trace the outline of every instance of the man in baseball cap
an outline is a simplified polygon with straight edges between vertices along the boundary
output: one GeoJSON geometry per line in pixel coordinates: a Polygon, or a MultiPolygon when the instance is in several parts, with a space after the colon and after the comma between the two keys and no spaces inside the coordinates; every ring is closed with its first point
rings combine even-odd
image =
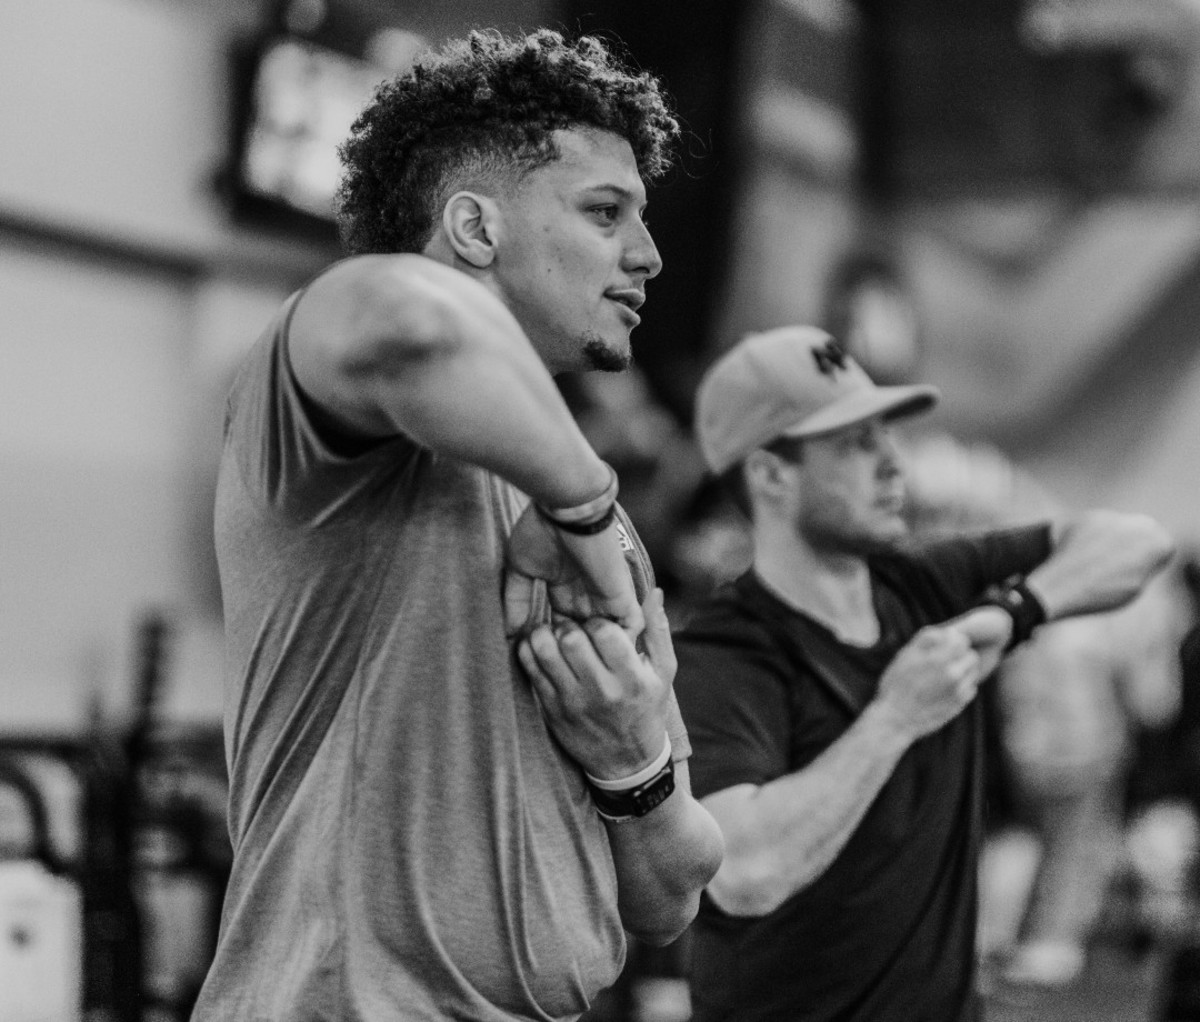
{"type": "Polygon", "coordinates": [[[876,386],[866,373],[826,332],[810,326],[791,326],[749,336],[722,357],[707,372],[696,394],[696,427],[704,456],[712,472],[721,474],[761,446],[781,437],[794,438],[820,436],[880,416],[890,420],[928,410],[938,401],[938,389],[928,385],[876,386]]]}
{"type": "Polygon", "coordinates": [[[976,873],[982,829],[979,685],[1006,652],[1046,620],[1124,604],[1164,564],[1172,545],[1160,526],[1144,516],[1091,511],[1074,519],[917,545],[907,536],[903,476],[892,424],[933,406],[938,391],[925,385],[879,387],[827,333],[795,325],[747,337],[714,362],[697,389],[695,427],[709,469],[729,481],[751,521],[754,555],[751,569],[704,604],[676,639],[676,691],[691,738],[693,789],[721,827],[727,855],[706,891],[695,927],[692,960],[693,1022],[764,1020],[815,1022],[965,1022],[976,1017],[975,977],[976,873]]]}

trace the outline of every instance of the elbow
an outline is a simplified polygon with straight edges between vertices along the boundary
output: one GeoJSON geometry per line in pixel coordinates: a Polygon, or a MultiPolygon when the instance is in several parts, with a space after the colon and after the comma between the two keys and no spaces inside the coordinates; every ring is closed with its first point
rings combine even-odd
{"type": "Polygon", "coordinates": [[[662,947],[668,945],[680,937],[694,919],[699,909],[700,895],[705,883],[701,882],[686,886],[681,883],[676,889],[664,893],[655,903],[652,910],[646,911],[647,906],[643,905],[641,912],[622,912],[623,924],[628,933],[642,942],[655,947],[662,947]]]}
{"type": "Polygon", "coordinates": [[[684,862],[678,863],[675,872],[675,895],[694,904],[688,922],[695,913],[700,893],[718,873],[724,861],[726,852],[724,837],[715,819],[697,802],[692,800],[695,812],[693,838],[690,843],[691,853],[684,862]]]}
{"type": "Polygon", "coordinates": [[[641,942],[654,947],[664,947],[672,943],[680,937],[695,918],[699,907],[700,891],[696,890],[681,898],[675,900],[669,911],[662,911],[652,921],[625,923],[627,932],[641,942]]]}
{"type": "Polygon", "coordinates": [[[682,935],[698,913],[701,892],[718,872],[724,857],[724,841],[716,822],[704,812],[697,827],[691,853],[685,861],[676,861],[667,882],[656,897],[641,904],[642,911],[622,911],[623,922],[628,932],[642,942],[657,947],[666,946],[682,935]]]}

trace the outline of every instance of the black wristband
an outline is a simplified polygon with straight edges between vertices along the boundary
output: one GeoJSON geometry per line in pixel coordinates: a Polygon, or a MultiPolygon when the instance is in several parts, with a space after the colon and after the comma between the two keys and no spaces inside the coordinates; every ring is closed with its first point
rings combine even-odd
{"type": "Polygon", "coordinates": [[[669,757],[666,763],[655,775],[636,787],[620,791],[605,790],[589,782],[589,789],[598,814],[610,822],[620,823],[644,816],[661,804],[671,795],[675,788],[674,763],[669,757]]]}
{"type": "Polygon", "coordinates": [[[611,522],[615,513],[615,505],[619,490],[618,478],[614,469],[606,462],[601,462],[609,474],[609,481],[604,490],[594,498],[574,506],[549,508],[535,501],[536,509],[544,519],[558,528],[576,535],[593,535],[604,530],[611,522]]]}
{"type": "Polygon", "coordinates": [[[598,518],[589,522],[577,522],[567,521],[557,518],[549,511],[539,505],[535,505],[537,511],[542,518],[560,530],[576,535],[585,536],[594,535],[607,529],[614,519],[616,514],[616,506],[615,502],[598,518]]]}
{"type": "Polygon", "coordinates": [[[994,585],[986,591],[980,605],[996,605],[1009,614],[1013,622],[1011,638],[1005,648],[1006,652],[1029,639],[1037,627],[1044,623],[1047,618],[1044,606],[1028,587],[1023,576],[1013,576],[1001,585],[994,585]]]}

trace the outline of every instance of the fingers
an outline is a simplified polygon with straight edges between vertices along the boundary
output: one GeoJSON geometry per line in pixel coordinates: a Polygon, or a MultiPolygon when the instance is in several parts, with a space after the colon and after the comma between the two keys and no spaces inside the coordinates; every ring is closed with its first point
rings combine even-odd
{"type": "Polygon", "coordinates": [[[969,637],[955,626],[930,626],[920,630],[902,652],[908,667],[916,672],[911,676],[915,682],[922,677],[927,680],[922,684],[934,683],[937,687],[937,679],[942,679],[940,687],[952,689],[964,698],[972,697],[983,675],[983,659],[979,651],[974,648],[969,637]]]}
{"type": "Polygon", "coordinates": [[[625,672],[636,666],[639,658],[636,647],[628,632],[615,622],[599,618],[591,618],[582,625],[590,641],[592,650],[597,655],[602,666],[609,671],[614,673],[625,672]]]}
{"type": "Polygon", "coordinates": [[[936,625],[924,627],[918,631],[905,648],[927,659],[941,658],[946,661],[970,650],[971,646],[967,636],[961,631],[951,626],[936,625]]]}
{"type": "Polygon", "coordinates": [[[587,638],[577,627],[570,630],[575,634],[566,634],[560,629],[561,639],[557,637],[556,632],[547,626],[539,626],[518,644],[518,657],[529,675],[540,698],[547,704],[556,704],[571,687],[578,684],[578,679],[564,654],[563,645],[570,646],[579,643],[587,644],[587,638]]]}
{"type": "Polygon", "coordinates": [[[646,625],[643,609],[635,604],[634,612],[628,614],[614,620],[623,630],[632,645],[636,645],[643,638],[646,625]]]}
{"type": "Polygon", "coordinates": [[[961,695],[973,695],[981,676],[980,666],[981,660],[979,653],[974,649],[967,635],[954,628],[943,627],[938,629],[936,640],[939,645],[937,653],[945,677],[961,695]]]}
{"type": "Polygon", "coordinates": [[[964,634],[973,647],[977,647],[997,645],[1003,647],[1010,638],[1013,624],[1011,616],[999,607],[983,606],[972,609],[950,622],[948,626],[964,634]]]}
{"type": "Polygon", "coordinates": [[[638,676],[641,660],[628,636],[615,622],[594,618],[582,625],[568,620],[561,621],[553,628],[543,626],[534,628],[518,648],[518,655],[542,697],[569,702],[597,698],[602,702],[619,700],[630,679],[638,676]]]}
{"type": "Polygon", "coordinates": [[[503,605],[506,636],[511,637],[520,633],[525,624],[530,619],[533,579],[511,570],[505,572],[503,583],[503,605]]]}
{"type": "Polygon", "coordinates": [[[553,626],[534,627],[518,647],[519,659],[539,689],[539,695],[579,693],[586,688],[604,700],[618,700],[626,689],[633,691],[646,686],[650,677],[656,676],[655,689],[664,681],[668,687],[674,679],[676,660],[661,590],[655,589],[647,597],[644,609],[647,625],[644,637],[647,653],[642,656],[625,630],[614,621],[594,616],[581,624],[567,618],[557,617],[553,626]]]}
{"type": "Polygon", "coordinates": [[[665,610],[664,596],[661,589],[655,588],[649,592],[641,609],[644,616],[645,626],[636,640],[619,623],[593,617],[583,624],[605,666],[612,671],[620,671],[635,666],[641,648],[657,674],[669,683],[673,681],[677,666],[669,622],[665,610]]]}
{"type": "Polygon", "coordinates": [[[545,619],[548,600],[545,582],[509,568],[505,571],[503,582],[503,608],[506,637],[511,638],[528,630],[545,619]]]}
{"type": "Polygon", "coordinates": [[[981,679],[980,658],[978,654],[971,649],[948,663],[945,669],[947,678],[952,682],[960,696],[966,701],[973,697],[978,688],[981,679]]]}
{"type": "Polygon", "coordinates": [[[504,593],[506,634],[514,636],[545,620],[546,602],[556,613],[581,621],[597,615],[617,622],[635,642],[644,627],[643,612],[636,595],[634,584],[615,527],[593,536],[577,536],[548,526],[531,505],[520,517],[505,546],[505,578],[504,593]]]}
{"type": "Polygon", "coordinates": [[[646,654],[659,676],[669,683],[673,682],[677,667],[677,660],[674,650],[669,621],[665,612],[664,597],[661,589],[655,587],[648,595],[643,605],[643,611],[645,618],[645,630],[643,634],[643,641],[646,654]]]}

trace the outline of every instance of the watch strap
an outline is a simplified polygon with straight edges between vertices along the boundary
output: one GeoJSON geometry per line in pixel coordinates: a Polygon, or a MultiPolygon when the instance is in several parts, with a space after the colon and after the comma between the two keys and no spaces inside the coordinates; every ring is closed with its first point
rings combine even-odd
{"type": "Polygon", "coordinates": [[[1035,630],[1047,620],[1046,610],[1040,600],[1028,587],[1024,578],[1020,575],[1011,577],[1002,584],[989,587],[979,605],[994,605],[1006,611],[1013,620],[1012,634],[1005,648],[1006,652],[1029,639],[1035,630]]]}
{"type": "Polygon", "coordinates": [[[598,814],[609,822],[620,823],[643,817],[666,800],[675,789],[674,763],[669,757],[665,764],[648,779],[633,787],[615,791],[602,788],[589,781],[589,789],[598,814]]]}

